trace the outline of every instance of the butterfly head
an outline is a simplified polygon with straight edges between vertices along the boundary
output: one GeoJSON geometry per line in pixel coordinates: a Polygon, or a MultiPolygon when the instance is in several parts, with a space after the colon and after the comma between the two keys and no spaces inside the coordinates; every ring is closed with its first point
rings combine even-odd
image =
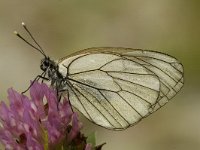
{"type": "Polygon", "coordinates": [[[40,66],[41,70],[46,71],[48,69],[54,69],[56,67],[56,63],[48,57],[46,57],[42,59],[41,62],[40,66]]]}

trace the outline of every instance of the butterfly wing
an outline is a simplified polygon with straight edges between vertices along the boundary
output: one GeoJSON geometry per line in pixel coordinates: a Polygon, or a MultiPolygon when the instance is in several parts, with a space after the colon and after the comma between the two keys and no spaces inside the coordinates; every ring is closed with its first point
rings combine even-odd
{"type": "Polygon", "coordinates": [[[120,48],[90,48],[60,60],[59,65],[59,71],[67,78],[69,87],[67,87],[71,104],[90,120],[99,125],[109,129],[124,129],[138,122],[143,118],[147,116],[162,106],[167,102],[179,91],[183,84],[183,72],[182,65],[177,60],[170,56],[163,54],[151,51],[120,48]]]}
{"type": "Polygon", "coordinates": [[[183,67],[181,63],[179,62],[174,58],[170,56],[165,54],[148,51],[137,50],[135,51],[129,52],[122,54],[126,57],[136,62],[137,62],[153,72],[159,77],[160,81],[160,95],[155,104],[152,108],[152,112],[156,111],[158,109],[168,102],[171,98],[176,95],[176,94],[182,87],[184,83],[183,76],[183,67]]]}

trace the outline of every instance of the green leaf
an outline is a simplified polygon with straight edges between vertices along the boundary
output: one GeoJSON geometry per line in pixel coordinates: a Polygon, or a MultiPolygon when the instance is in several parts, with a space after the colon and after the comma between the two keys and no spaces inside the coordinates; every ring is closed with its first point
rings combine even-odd
{"type": "Polygon", "coordinates": [[[94,148],[96,144],[96,137],[95,132],[93,132],[90,134],[89,135],[87,138],[87,143],[93,144],[92,145],[94,148]]]}

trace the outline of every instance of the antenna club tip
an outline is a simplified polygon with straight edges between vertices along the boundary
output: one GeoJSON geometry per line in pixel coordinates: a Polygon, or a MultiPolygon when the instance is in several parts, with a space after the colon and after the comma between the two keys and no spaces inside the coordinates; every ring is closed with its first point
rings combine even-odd
{"type": "Polygon", "coordinates": [[[16,31],[12,32],[16,35],[18,35],[18,32],[16,31]]]}
{"type": "Polygon", "coordinates": [[[25,26],[26,25],[23,21],[22,24],[22,26],[25,26]]]}

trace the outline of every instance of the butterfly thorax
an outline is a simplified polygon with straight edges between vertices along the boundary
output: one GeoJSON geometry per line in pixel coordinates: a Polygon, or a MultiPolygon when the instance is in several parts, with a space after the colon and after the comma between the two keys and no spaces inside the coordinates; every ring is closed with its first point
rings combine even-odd
{"type": "Polygon", "coordinates": [[[41,64],[40,67],[43,72],[44,70],[44,77],[48,79],[51,83],[50,84],[58,90],[59,90],[63,89],[63,85],[64,87],[66,83],[64,82],[66,82],[65,77],[63,77],[59,71],[59,67],[56,62],[52,60],[48,57],[45,57],[45,58],[41,60],[41,64]]]}

